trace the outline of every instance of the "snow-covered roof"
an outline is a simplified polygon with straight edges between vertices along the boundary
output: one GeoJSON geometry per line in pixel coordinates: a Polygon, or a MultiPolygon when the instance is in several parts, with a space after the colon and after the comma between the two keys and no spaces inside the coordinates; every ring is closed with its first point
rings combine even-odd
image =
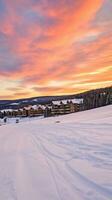
{"type": "Polygon", "coordinates": [[[16,111],[23,111],[25,109],[26,110],[35,109],[33,110],[38,110],[38,108],[40,108],[44,110],[46,107],[45,105],[31,105],[27,106],[23,107],[25,108],[13,109],[6,109],[0,110],[0,112],[4,112],[4,111],[6,112],[11,111],[9,112],[16,111]]]}
{"type": "Polygon", "coordinates": [[[79,104],[83,103],[83,99],[81,98],[79,99],[72,99],[72,102],[75,103],[79,104]]]}
{"type": "Polygon", "coordinates": [[[39,108],[45,109],[45,106],[43,105],[34,105],[31,107],[35,110],[37,110],[39,108]]]}
{"type": "Polygon", "coordinates": [[[20,110],[18,111],[23,111],[23,108],[21,108],[16,111],[20,110]]]}
{"type": "Polygon", "coordinates": [[[10,112],[14,110],[12,109],[4,109],[0,111],[2,112],[6,112],[10,111],[10,112]]]}
{"type": "Polygon", "coordinates": [[[47,106],[41,105],[38,106],[44,110],[46,107],[47,106]]]}
{"type": "Polygon", "coordinates": [[[30,105],[26,107],[24,107],[25,110],[29,110],[33,107],[30,105]]]}
{"type": "Polygon", "coordinates": [[[83,103],[83,99],[68,99],[64,100],[54,101],[51,102],[55,105],[60,105],[62,101],[63,104],[67,104],[67,102],[70,102],[79,104],[83,103]]]}
{"type": "Polygon", "coordinates": [[[62,101],[53,101],[51,102],[55,105],[60,105],[62,101]]]}
{"type": "Polygon", "coordinates": [[[39,106],[35,105],[34,105],[31,107],[35,110],[37,110],[39,106]]]}

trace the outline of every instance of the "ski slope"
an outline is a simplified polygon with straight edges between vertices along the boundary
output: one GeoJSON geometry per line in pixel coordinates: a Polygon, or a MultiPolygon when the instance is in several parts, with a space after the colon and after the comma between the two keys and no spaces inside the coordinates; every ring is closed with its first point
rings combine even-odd
{"type": "Polygon", "coordinates": [[[15,123],[0,126],[0,200],[112,200],[112,105],[92,110],[85,111],[64,116],[55,117],[22,122],[18,124],[13,124],[15,123]]]}

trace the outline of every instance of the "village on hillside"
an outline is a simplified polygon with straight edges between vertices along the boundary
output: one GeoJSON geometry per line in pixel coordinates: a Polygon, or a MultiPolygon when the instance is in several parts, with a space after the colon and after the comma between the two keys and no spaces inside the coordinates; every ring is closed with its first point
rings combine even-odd
{"type": "Polygon", "coordinates": [[[30,105],[18,108],[19,109],[14,109],[10,108],[6,109],[2,109],[0,112],[0,118],[4,119],[5,123],[7,120],[7,118],[14,118],[19,117],[17,118],[26,117],[36,117],[41,116],[48,117],[53,116],[66,114],[73,113],[77,112],[91,109],[103,106],[112,104],[112,87],[109,87],[111,88],[100,89],[94,92],[92,91],[86,92],[81,98],[81,94],[80,97],[68,99],[56,100],[50,102],[46,104],[39,104],[35,102],[35,105],[30,105]]]}

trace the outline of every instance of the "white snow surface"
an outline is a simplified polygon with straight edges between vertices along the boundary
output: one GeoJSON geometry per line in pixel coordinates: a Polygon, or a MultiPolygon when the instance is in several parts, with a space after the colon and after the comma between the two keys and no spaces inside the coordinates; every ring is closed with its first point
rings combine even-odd
{"type": "Polygon", "coordinates": [[[60,105],[61,103],[66,104],[68,103],[66,102],[70,102],[79,104],[83,103],[83,99],[82,98],[80,99],[72,99],[60,100],[56,100],[51,102],[55,105],[60,105]]]}
{"type": "Polygon", "coordinates": [[[112,200],[112,105],[92,110],[80,112],[63,116],[28,121],[17,124],[14,123],[0,126],[0,200],[112,200]]]}

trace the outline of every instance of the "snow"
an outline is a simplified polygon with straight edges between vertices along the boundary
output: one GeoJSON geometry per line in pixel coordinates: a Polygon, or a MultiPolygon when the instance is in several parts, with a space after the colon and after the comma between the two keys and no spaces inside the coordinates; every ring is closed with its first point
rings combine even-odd
{"type": "Polygon", "coordinates": [[[58,100],[55,101],[53,101],[51,102],[55,105],[60,105],[61,103],[66,104],[68,103],[66,102],[70,102],[79,104],[83,103],[83,99],[67,99],[66,100],[62,100],[56,101],[58,100]]]}
{"type": "Polygon", "coordinates": [[[19,119],[19,123],[29,122],[33,121],[37,121],[37,120],[45,118],[42,116],[37,116],[35,117],[14,117],[8,118],[7,116],[7,123],[4,122],[4,119],[0,119],[0,125],[2,125],[15,124],[17,119],[18,121],[19,119]]]}
{"type": "Polygon", "coordinates": [[[27,103],[29,101],[27,100],[23,100],[22,103],[27,103]]]}
{"type": "Polygon", "coordinates": [[[38,110],[38,108],[40,108],[44,110],[45,110],[46,106],[45,105],[37,104],[39,105],[34,105],[30,107],[34,109],[34,110],[38,110]]]}
{"type": "Polygon", "coordinates": [[[27,121],[17,124],[14,123],[0,126],[0,200],[74,200],[112,200],[112,105],[95,109],[62,116],[54,117],[42,119],[27,121]]]}
{"type": "Polygon", "coordinates": [[[12,109],[2,109],[4,110],[0,110],[0,112],[9,112],[7,111],[11,112],[14,110],[12,109]]]}
{"type": "Polygon", "coordinates": [[[38,107],[37,105],[33,105],[32,107],[35,111],[36,109],[37,111],[38,107]]]}
{"type": "Polygon", "coordinates": [[[38,100],[39,99],[34,99],[31,101],[37,102],[38,100]]]}
{"type": "Polygon", "coordinates": [[[8,104],[11,105],[19,105],[21,103],[10,103],[12,104],[8,104]]]}

